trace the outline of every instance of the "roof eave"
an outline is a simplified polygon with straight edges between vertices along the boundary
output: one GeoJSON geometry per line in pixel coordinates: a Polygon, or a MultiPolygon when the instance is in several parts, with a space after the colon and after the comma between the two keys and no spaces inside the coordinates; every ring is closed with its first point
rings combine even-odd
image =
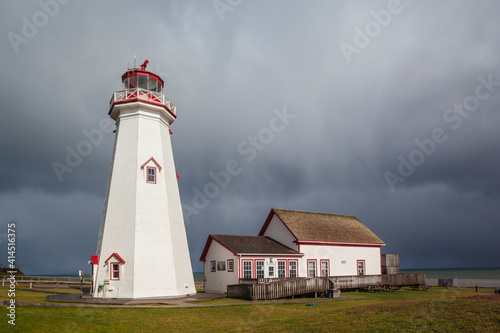
{"type": "Polygon", "coordinates": [[[325,244],[332,245],[363,246],[386,246],[386,244],[384,243],[380,243],[360,242],[340,242],[332,241],[312,240],[296,240],[295,243],[305,245],[303,244],[307,243],[315,245],[320,245],[325,244]]]}
{"type": "Polygon", "coordinates": [[[302,253],[292,253],[288,254],[284,253],[237,253],[238,256],[271,256],[304,256],[304,254],[302,253]]]}

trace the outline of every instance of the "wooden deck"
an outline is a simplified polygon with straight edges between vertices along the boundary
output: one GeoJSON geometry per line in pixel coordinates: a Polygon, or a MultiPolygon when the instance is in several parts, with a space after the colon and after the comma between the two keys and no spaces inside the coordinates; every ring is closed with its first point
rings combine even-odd
{"type": "Polygon", "coordinates": [[[326,292],[331,289],[346,290],[358,289],[370,291],[392,291],[400,289],[403,286],[421,286],[425,285],[425,274],[393,274],[389,275],[344,276],[306,278],[283,278],[246,280],[245,283],[227,286],[227,297],[234,298],[241,298],[251,300],[267,300],[320,292],[326,292]]]}

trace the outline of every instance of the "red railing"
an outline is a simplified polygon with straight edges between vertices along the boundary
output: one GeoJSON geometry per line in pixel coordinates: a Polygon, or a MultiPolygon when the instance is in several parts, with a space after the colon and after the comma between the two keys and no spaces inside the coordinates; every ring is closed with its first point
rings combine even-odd
{"type": "Polygon", "coordinates": [[[165,105],[175,116],[176,114],[176,108],[175,104],[170,101],[166,96],[161,93],[155,92],[145,89],[139,88],[134,89],[130,89],[118,91],[115,91],[110,101],[110,106],[117,102],[123,102],[129,100],[143,100],[147,102],[152,102],[152,103],[165,105]]]}

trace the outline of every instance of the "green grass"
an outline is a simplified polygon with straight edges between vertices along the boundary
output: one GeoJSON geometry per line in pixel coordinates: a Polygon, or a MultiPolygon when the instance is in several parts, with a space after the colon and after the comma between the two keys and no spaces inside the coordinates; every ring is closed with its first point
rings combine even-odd
{"type": "MultiPolygon", "coordinates": [[[[495,296],[461,299],[456,297],[469,297],[477,293],[452,290],[432,289],[428,292],[407,290],[390,293],[343,293],[344,296],[357,296],[362,298],[324,302],[318,302],[316,306],[307,306],[303,304],[259,304],[240,300],[241,305],[217,307],[134,309],[122,308],[111,309],[103,308],[89,308],[21,307],[16,308],[16,327],[10,327],[12,332],[89,332],[129,332],[133,331],[150,332],[157,331],[208,332],[217,331],[228,332],[241,331],[286,332],[330,332],[334,331],[347,332],[361,331],[368,332],[418,332],[422,331],[445,332],[465,331],[492,332],[500,332],[500,297],[495,296]]],[[[16,301],[30,301],[46,294],[26,292],[16,294],[16,301]]],[[[3,306],[0,327],[0,332],[8,327],[5,307],[3,306]]],[[[214,302],[237,302],[237,300],[222,299],[214,302]]],[[[6,299],[6,293],[2,289],[1,299],[6,299]]]]}

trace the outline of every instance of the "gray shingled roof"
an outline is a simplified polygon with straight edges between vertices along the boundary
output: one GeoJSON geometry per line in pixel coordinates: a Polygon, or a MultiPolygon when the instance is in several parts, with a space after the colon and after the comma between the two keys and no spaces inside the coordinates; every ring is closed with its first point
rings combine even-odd
{"type": "Polygon", "coordinates": [[[236,253],[251,253],[274,254],[297,254],[299,253],[268,237],[262,236],[251,236],[231,235],[211,234],[212,237],[236,253]]]}
{"type": "Polygon", "coordinates": [[[384,244],[384,242],[359,220],[354,216],[319,213],[302,211],[278,209],[273,209],[278,216],[294,235],[299,240],[326,241],[352,243],[363,243],[384,244]]]}

